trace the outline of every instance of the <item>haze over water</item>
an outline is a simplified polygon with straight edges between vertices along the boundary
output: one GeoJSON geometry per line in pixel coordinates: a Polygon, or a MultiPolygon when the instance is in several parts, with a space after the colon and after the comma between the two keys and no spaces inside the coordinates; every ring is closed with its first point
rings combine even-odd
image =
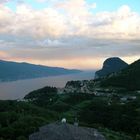
{"type": "Polygon", "coordinates": [[[83,73],[75,74],[66,75],[58,76],[54,76],[42,78],[30,79],[25,80],[21,80],[9,82],[4,82],[0,83],[0,100],[15,99],[21,99],[27,94],[31,91],[47,86],[64,87],[67,81],[74,80],[86,80],[93,79],[94,77],[94,72],[81,72],[83,73]]]}

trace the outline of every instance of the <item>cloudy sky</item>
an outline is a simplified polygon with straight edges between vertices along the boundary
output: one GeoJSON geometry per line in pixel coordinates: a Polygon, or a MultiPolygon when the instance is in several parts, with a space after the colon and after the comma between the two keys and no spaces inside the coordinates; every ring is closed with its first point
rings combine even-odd
{"type": "Polygon", "coordinates": [[[130,63],[140,58],[140,7],[139,9],[140,1],[138,0],[0,0],[0,59],[7,60],[22,62],[23,61],[37,64],[41,64],[51,66],[57,66],[69,68],[86,69],[96,69],[100,68],[102,63],[105,59],[109,57],[116,56],[120,57],[127,62],[130,63]]]}

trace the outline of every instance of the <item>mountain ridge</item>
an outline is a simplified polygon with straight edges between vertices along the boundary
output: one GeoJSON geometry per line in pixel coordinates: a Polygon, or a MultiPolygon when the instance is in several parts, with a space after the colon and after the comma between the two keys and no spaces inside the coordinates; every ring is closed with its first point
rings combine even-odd
{"type": "Polygon", "coordinates": [[[104,79],[102,80],[101,81],[101,86],[106,87],[110,86],[117,87],[121,87],[131,90],[139,90],[140,88],[140,77],[139,79],[140,75],[140,59],[138,59],[138,60],[134,62],[124,69],[123,69],[117,73],[110,75],[104,79]]]}
{"type": "Polygon", "coordinates": [[[101,70],[96,71],[95,75],[95,79],[100,78],[101,78],[115,72],[121,71],[119,70],[123,69],[128,66],[128,64],[118,57],[111,57],[109,58],[108,58],[104,61],[103,66],[101,70]]]}
{"type": "Polygon", "coordinates": [[[24,62],[16,62],[10,61],[0,60],[0,80],[3,81],[13,81],[25,79],[39,78],[42,77],[54,76],[67,74],[78,73],[82,71],[74,69],[69,69],[58,67],[54,67],[41,65],[37,65],[24,62]]]}

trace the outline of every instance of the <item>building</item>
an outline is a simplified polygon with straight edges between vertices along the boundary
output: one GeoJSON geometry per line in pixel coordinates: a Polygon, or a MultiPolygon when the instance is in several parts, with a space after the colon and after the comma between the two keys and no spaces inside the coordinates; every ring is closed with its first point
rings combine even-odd
{"type": "Polygon", "coordinates": [[[104,136],[97,131],[96,129],[84,127],[80,127],[66,123],[53,123],[48,125],[47,125],[40,128],[39,131],[39,132],[34,133],[29,136],[29,140],[105,140],[104,136]]]}

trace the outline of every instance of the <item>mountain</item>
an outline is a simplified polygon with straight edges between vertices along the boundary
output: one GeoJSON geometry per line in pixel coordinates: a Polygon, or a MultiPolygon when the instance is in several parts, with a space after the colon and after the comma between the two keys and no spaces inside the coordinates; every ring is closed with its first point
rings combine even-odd
{"type": "Polygon", "coordinates": [[[117,73],[109,76],[107,77],[103,80],[102,79],[101,86],[105,86],[106,88],[106,86],[121,87],[131,90],[140,90],[140,59],[136,61],[124,69],[117,73]]]}
{"type": "MultiPolygon", "coordinates": [[[[61,95],[58,88],[50,87],[45,87],[41,89],[31,92],[25,96],[24,100],[29,103],[39,107],[53,111],[59,116],[59,120],[64,117],[67,118],[67,122],[73,123],[75,117],[78,118],[79,126],[83,125],[89,127],[103,127],[103,131],[104,136],[109,136],[105,139],[113,140],[115,139],[120,140],[124,139],[125,140],[132,140],[130,136],[135,136],[137,140],[140,136],[137,134],[140,134],[139,124],[140,120],[140,114],[138,109],[140,105],[139,91],[130,91],[133,90],[140,90],[140,60],[138,60],[127,67],[117,72],[109,75],[102,78],[88,81],[89,80],[79,81],[71,81],[67,82],[65,88],[61,90],[61,95]],[[114,131],[123,132],[129,136],[122,136],[121,133],[117,133],[120,135],[114,136],[114,131]],[[128,89],[127,91],[123,92],[120,87],[124,87],[128,89]],[[111,129],[111,136],[107,129],[111,129]],[[98,82],[101,87],[95,85],[98,82]],[[119,87],[117,92],[117,87],[119,87]],[[112,88],[107,88],[110,87],[112,88]]],[[[36,137],[44,136],[43,134],[47,137],[48,135],[47,131],[43,133],[40,131],[31,135],[31,139],[35,139],[33,138],[36,137]]],[[[48,130],[48,125],[44,127],[48,130]]],[[[57,128],[56,124],[53,128],[57,128]]]]}
{"type": "Polygon", "coordinates": [[[6,61],[0,60],[0,81],[12,81],[22,79],[26,79],[42,77],[52,76],[68,74],[77,73],[82,71],[76,70],[72,70],[63,68],[55,67],[50,67],[41,65],[37,65],[26,63],[25,62],[21,63],[6,61]]]}
{"type": "Polygon", "coordinates": [[[128,65],[128,64],[119,58],[117,57],[111,57],[113,58],[109,58],[104,61],[102,69],[96,72],[95,75],[95,79],[104,77],[105,76],[114,72],[117,72],[121,70],[122,69],[126,68],[128,65]]]}

